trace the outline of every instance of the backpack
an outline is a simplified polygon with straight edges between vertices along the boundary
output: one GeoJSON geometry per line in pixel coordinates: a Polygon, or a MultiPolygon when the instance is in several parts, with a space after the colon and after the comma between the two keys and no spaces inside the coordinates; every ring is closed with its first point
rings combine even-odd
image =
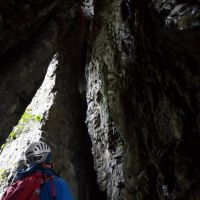
{"type": "Polygon", "coordinates": [[[20,180],[18,180],[13,183],[7,188],[2,197],[1,200],[39,200],[39,196],[40,190],[41,185],[48,181],[49,180],[51,180],[51,184],[52,194],[53,199],[56,199],[56,192],[54,183],[53,179],[54,177],[53,175],[49,176],[51,175],[42,174],[41,172],[36,172],[32,174],[28,176],[27,176],[20,180]]]}

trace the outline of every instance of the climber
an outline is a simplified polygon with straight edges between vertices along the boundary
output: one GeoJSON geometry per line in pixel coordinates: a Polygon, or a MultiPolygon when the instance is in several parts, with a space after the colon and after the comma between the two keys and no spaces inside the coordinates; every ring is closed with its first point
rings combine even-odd
{"type": "Polygon", "coordinates": [[[45,143],[41,141],[37,141],[39,142],[34,142],[30,144],[25,152],[25,158],[28,165],[27,169],[22,169],[17,172],[14,182],[6,192],[1,200],[7,200],[11,199],[20,200],[28,200],[32,199],[45,200],[73,200],[73,198],[67,183],[54,172],[53,167],[52,156],[50,147],[45,143]],[[22,191],[16,187],[23,188],[22,191]],[[34,179],[34,181],[30,181],[34,179]],[[32,187],[32,191],[30,191],[32,187]],[[36,195],[36,199],[35,196],[33,196],[36,195]],[[37,181],[37,186],[36,184],[37,181]]]}

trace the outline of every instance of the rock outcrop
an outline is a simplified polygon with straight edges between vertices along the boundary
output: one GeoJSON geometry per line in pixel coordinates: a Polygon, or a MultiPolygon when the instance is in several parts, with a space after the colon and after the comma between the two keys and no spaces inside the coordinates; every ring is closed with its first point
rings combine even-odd
{"type": "Polygon", "coordinates": [[[0,116],[0,130],[1,132],[0,143],[5,142],[6,138],[11,131],[13,126],[16,125],[21,116],[35,94],[42,82],[46,73],[48,65],[52,58],[55,51],[56,38],[57,38],[56,26],[53,21],[45,26],[42,33],[38,33],[37,37],[32,37],[30,42],[26,42],[26,44],[21,44],[3,55],[0,62],[1,67],[0,98],[1,105],[0,108],[1,115],[0,116]],[[31,45],[28,49],[27,45],[31,45]]]}
{"type": "Polygon", "coordinates": [[[1,132],[0,143],[4,142],[6,138],[23,113],[26,107],[30,102],[43,80],[49,64],[53,56],[57,50],[57,42],[62,39],[70,24],[70,19],[74,18],[76,12],[80,3],[76,1],[69,1],[68,3],[57,1],[42,0],[40,1],[23,1],[19,3],[14,0],[5,1],[3,0],[0,3],[0,55],[1,77],[0,101],[1,105],[0,109],[1,114],[0,121],[1,126],[0,130],[1,132]]]}
{"type": "MultiPolygon", "coordinates": [[[[200,3],[196,0],[132,0],[92,1],[88,0],[83,2],[75,1],[62,2],[58,1],[47,1],[22,2],[18,5],[14,0],[6,1],[0,0],[0,40],[2,44],[0,48],[0,64],[2,69],[0,87],[0,119],[1,143],[5,141],[14,126],[20,118],[26,107],[30,102],[43,79],[48,65],[54,54],[58,51],[58,67],[54,75],[56,76],[55,85],[51,92],[54,96],[53,103],[44,119],[40,128],[40,138],[45,139],[52,147],[57,171],[68,181],[76,199],[83,200],[133,200],[198,200],[200,196],[199,154],[200,132],[200,89],[200,3]],[[22,10],[20,15],[13,14],[18,9],[22,10]]],[[[4,174],[0,168],[0,176],[6,178],[2,183],[2,187],[6,186],[11,177],[10,173],[11,169],[7,168],[4,174]]],[[[8,141],[19,139],[10,134],[8,141]]],[[[17,143],[10,141],[8,145],[13,146],[17,143]]],[[[0,158],[6,155],[3,149],[0,158]]],[[[27,131],[26,136],[31,135],[31,131],[27,131]]],[[[23,147],[19,154],[23,154],[23,147]]]]}
{"type": "Polygon", "coordinates": [[[57,69],[58,60],[57,62],[57,55],[55,55],[52,60],[48,68],[47,73],[41,87],[38,90],[33,99],[26,109],[17,125],[15,126],[7,139],[5,144],[1,146],[0,167],[0,194],[2,194],[4,189],[6,185],[12,181],[15,174],[16,170],[21,168],[26,167],[24,155],[24,152],[29,144],[35,141],[40,140],[43,136],[43,132],[42,130],[48,117],[49,110],[53,104],[56,93],[54,90],[56,75],[55,77],[55,72],[57,69]]]}
{"type": "Polygon", "coordinates": [[[96,9],[97,13],[94,18],[90,58],[86,69],[88,78],[87,97],[88,106],[87,117],[88,128],[93,144],[93,151],[99,183],[103,189],[107,190],[108,199],[155,199],[199,199],[198,189],[199,177],[194,177],[194,174],[198,174],[198,146],[199,140],[198,136],[199,130],[199,86],[200,82],[199,73],[200,61],[198,44],[199,38],[199,3],[183,1],[126,1],[117,1],[96,3],[96,9]],[[124,153],[119,153],[122,149],[124,153]],[[123,167],[121,172],[121,164],[123,167]]]}

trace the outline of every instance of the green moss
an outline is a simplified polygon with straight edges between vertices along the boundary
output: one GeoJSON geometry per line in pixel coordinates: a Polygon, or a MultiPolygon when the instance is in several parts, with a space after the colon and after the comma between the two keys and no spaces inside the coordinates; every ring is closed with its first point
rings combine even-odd
{"type": "Polygon", "coordinates": [[[7,143],[5,143],[1,145],[1,150],[3,150],[5,148],[6,144],[7,143]]]}
{"type": "Polygon", "coordinates": [[[12,140],[15,140],[16,139],[16,135],[14,131],[12,131],[9,136],[12,140]]]}
{"type": "MultiPolygon", "coordinates": [[[[14,127],[11,133],[9,134],[8,141],[13,140],[15,140],[17,137],[17,135],[20,135],[24,129],[26,124],[30,121],[32,120],[38,122],[40,122],[42,120],[42,116],[40,115],[34,115],[30,113],[26,112],[25,112],[22,116],[20,120],[19,121],[18,125],[14,127]]],[[[0,148],[2,149],[6,146],[1,145],[4,146],[0,148]]]]}
{"type": "Polygon", "coordinates": [[[8,170],[4,169],[5,168],[0,168],[0,182],[5,181],[5,177],[6,178],[8,174],[8,170]]]}
{"type": "Polygon", "coordinates": [[[0,181],[2,181],[4,179],[5,169],[0,169],[0,181]]]}
{"type": "Polygon", "coordinates": [[[40,122],[42,119],[43,118],[39,115],[35,115],[34,118],[37,122],[40,122]]]}
{"type": "Polygon", "coordinates": [[[23,125],[19,124],[16,126],[15,126],[12,132],[14,132],[15,135],[18,135],[23,131],[24,127],[23,125]]]}
{"type": "Polygon", "coordinates": [[[25,112],[22,116],[20,122],[26,123],[30,120],[34,118],[32,114],[27,112],[25,112]]]}
{"type": "Polygon", "coordinates": [[[19,123],[16,127],[16,131],[20,131],[24,129],[24,126],[20,124],[19,123]]]}
{"type": "Polygon", "coordinates": [[[20,122],[24,123],[28,123],[28,121],[33,120],[38,121],[36,122],[40,122],[42,119],[41,115],[34,115],[30,113],[26,112],[22,115],[21,121],[20,119],[20,122]]]}

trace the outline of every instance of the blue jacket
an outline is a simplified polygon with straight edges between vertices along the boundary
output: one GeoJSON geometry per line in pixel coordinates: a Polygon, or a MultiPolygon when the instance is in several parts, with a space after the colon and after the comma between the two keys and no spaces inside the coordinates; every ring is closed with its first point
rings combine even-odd
{"type": "MultiPolygon", "coordinates": [[[[21,170],[17,172],[15,180],[18,179],[20,179],[27,175],[37,171],[39,171],[45,174],[49,175],[53,175],[55,176],[53,180],[54,180],[54,183],[56,191],[56,200],[74,200],[71,193],[68,185],[63,179],[56,175],[56,174],[53,170],[45,168],[43,168],[39,165],[35,165],[30,167],[25,170],[21,170]]],[[[52,185],[51,180],[49,180],[41,186],[40,191],[40,200],[53,200],[52,193],[52,185]]]]}

